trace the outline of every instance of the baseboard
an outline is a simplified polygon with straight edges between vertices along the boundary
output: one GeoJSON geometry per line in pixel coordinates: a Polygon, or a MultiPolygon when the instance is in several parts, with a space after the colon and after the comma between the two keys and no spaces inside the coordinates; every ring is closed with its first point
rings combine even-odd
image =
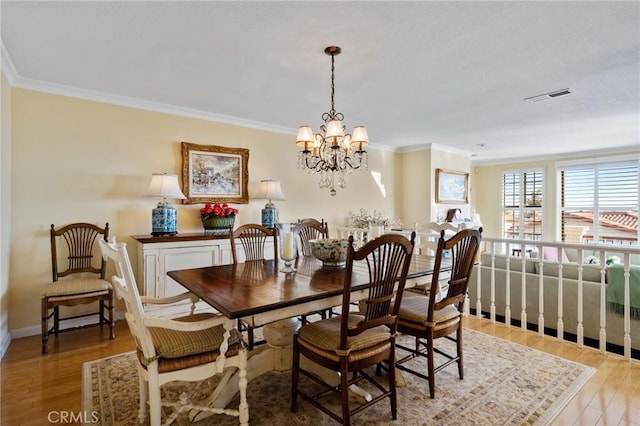
{"type": "Polygon", "coordinates": [[[4,356],[9,347],[10,344],[12,340],[10,333],[7,333],[2,336],[2,340],[0,342],[0,359],[4,356]]]}
{"type": "MultiPolygon", "coordinates": [[[[93,324],[99,321],[97,313],[96,315],[65,321],[63,325],[65,328],[78,328],[93,324]]],[[[11,337],[9,342],[13,339],[38,335],[41,335],[41,325],[12,330],[10,331],[11,337]]],[[[125,320],[125,312],[116,310],[114,313],[114,320],[125,320]]]]}
{"type": "Polygon", "coordinates": [[[4,310],[0,316],[0,360],[4,356],[11,342],[11,334],[8,327],[8,319],[7,310],[4,310]]]}

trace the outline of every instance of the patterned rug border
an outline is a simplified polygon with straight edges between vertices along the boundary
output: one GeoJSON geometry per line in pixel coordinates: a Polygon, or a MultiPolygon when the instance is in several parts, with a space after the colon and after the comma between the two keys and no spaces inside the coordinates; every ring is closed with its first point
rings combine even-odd
{"type": "MultiPolygon", "coordinates": [[[[582,369],[582,371],[561,394],[562,401],[558,398],[552,402],[550,406],[532,423],[526,424],[545,425],[550,424],[572,399],[593,375],[597,371],[593,367],[533,348],[499,337],[486,334],[476,330],[468,329],[464,329],[465,337],[471,334],[479,335],[485,338],[494,339],[501,342],[504,345],[512,345],[520,350],[529,351],[538,355],[551,358],[563,363],[582,369]]],[[[83,364],[82,375],[82,411],[91,413],[93,406],[92,381],[92,365],[104,362],[110,359],[135,354],[134,350],[128,352],[122,353],[86,362],[83,364]]],[[[465,370],[468,365],[465,361],[465,370]]]]}
{"type": "Polygon", "coordinates": [[[591,366],[567,359],[554,354],[548,353],[538,349],[533,348],[496,336],[486,334],[476,330],[464,329],[464,333],[470,332],[477,333],[490,337],[494,339],[524,348],[528,350],[572,364],[584,368],[584,370],[578,378],[573,381],[569,389],[565,391],[564,397],[566,398],[565,402],[561,404],[555,404],[554,410],[547,410],[538,420],[536,424],[546,425],[551,423],[560,413],[586,383],[595,373],[597,370],[591,366]]]}

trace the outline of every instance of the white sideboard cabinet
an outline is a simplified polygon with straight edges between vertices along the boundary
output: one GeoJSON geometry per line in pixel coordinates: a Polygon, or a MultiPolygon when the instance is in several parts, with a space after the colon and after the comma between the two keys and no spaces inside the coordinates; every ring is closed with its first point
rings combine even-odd
{"type": "MultiPolygon", "coordinates": [[[[141,295],[152,297],[166,297],[184,293],[186,289],[166,275],[168,271],[233,263],[232,258],[229,237],[225,235],[216,235],[200,233],[186,233],[165,237],[154,237],[150,235],[131,236],[137,243],[137,255],[136,278],[141,295]]],[[[163,316],[185,311],[184,306],[173,309],[162,309],[154,314],[163,316]]],[[[198,311],[211,309],[201,301],[197,307],[198,311]]],[[[149,306],[150,313],[158,308],[149,306]]]]}
{"type": "MultiPolygon", "coordinates": [[[[166,275],[168,271],[228,264],[232,264],[232,256],[229,238],[227,234],[220,235],[200,233],[186,233],[163,237],[154,237],[150,235],[131,236],[137,242],[137,251],[136,278],[141,295],[152,297],[167,297],[186,292],[185,288],[166,275]]],[[[185,311],[184,305],[175,309],[163,309],[155,314],[163,316],[185,311]]],[[[268,241],[265,245],[265,253],[268,258],[272,257],[273,249],[272,241],[268,241]]],[[[240,261],[244,261],[244,254],[241,243],[236,242],[237,251],[240,261]]],[[[198,302],[197,311],[212,309],[203,302],[198,302]]],[[[158,308],[149,306],[146,310],[150,312],[158,310],[158,308]]]]}

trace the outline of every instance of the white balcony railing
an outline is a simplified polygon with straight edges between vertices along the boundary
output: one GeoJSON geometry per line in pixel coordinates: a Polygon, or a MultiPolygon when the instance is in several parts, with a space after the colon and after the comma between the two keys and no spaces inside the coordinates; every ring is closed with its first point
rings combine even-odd
{"type": "Polygon", "coordinates": [[[468,315],[472,308],[479,318],[486,314],[493,323],[500,317],[508,327],[512,322],[519,322],[522,329],[536,328],[539,334],[555,334],[559,340],[564,340],[567,332],[580,348],[587,342],[597,347],[603,353],[608,351],[621,353],[628,360],[640,357],[640,295],[640,248],[607,245],[558,243],[539,241],[506,239],[483,237],[483,252],[480,263],[474,270],[474,276],[469,288],[469,300],[464,304],[468,315]],[[616,255],[621,263],[613,267],[606,265],[607,259],[616,255]],[[600,265],[584,265],[583,260],[594,255],[600,265]],[[611,301],[614,281],[619,304],[611,301]],[[548,261],[543,258],[551,252],[559,261],[548,261]]]}

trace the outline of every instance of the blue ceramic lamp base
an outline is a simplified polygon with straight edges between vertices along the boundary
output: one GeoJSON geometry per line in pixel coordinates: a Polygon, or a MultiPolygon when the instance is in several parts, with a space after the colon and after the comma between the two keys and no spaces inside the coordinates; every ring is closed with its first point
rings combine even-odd
{"type": "Polygon", "coordinates": [[[269,207],[265,206],[262,210],[262,226],[269,228],[273,228],[279,221],[279,214],[278,210],[274,207],[269,207]]]}
{"type": "Polygon", "coordinates": [[[170,202],[159,202],[157,207],[152,210],[152,236],[172,236],[177,234],[177,211],[170,202]]]}

